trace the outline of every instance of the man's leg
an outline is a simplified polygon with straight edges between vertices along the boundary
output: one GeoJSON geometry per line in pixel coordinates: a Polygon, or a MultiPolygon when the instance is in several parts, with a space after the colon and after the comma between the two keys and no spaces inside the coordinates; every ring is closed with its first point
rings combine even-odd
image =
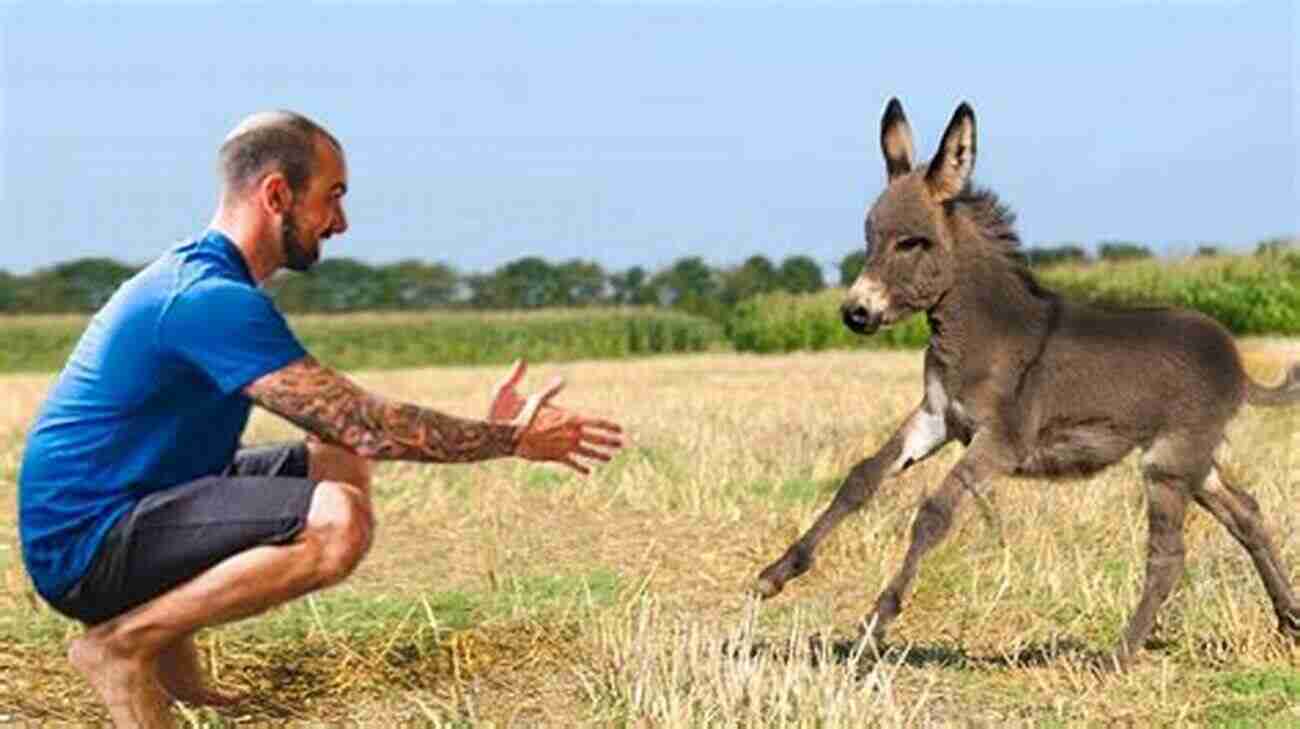
{"type": "Polygon", "coordinates": [[[159,656],[157,663],[157,673],[159,681],[164,689],[173,699],[197,706],[228,706],[239,702],[242,697],[238,694],[212,687],[204,680],[202,667],[192,634],[182,637],[165,647],[159,656]]]}
{"type": "Polygon", "coordinates": [[[197,629],[249,617],[311,591],[335,584],[350,574],[370,547],[373,519],[367,483],[355,485],[339,481],[321,481],[313,493],[305,526],[290,544],[258,546],[231,556],[179,586],[113,619],[93,627],[69,646],[69,659],[83,673],[108,707],[117,727],[171,727],[166,694],[156,680],[159,659],[171,646],[187,639],[197,629]]]}
{"type": "MultiPolygon", "coordinates": [[[[179,638],[163,650],[158,659],[158,675],[163,687],[172,698],[192,705],[227,706],[238,703],[242,697],[237,694],[212,687],[204,678],[202,665],[193,640],[193,633],[179,638]]],[[[342,448],[310,439],[306,443],[308,453],[306,474],[289,474],[280,472],[265,475],[303,475],[315,481],[337,481],[357,486],[369,495],[371,480],[370,462],[342,448]]]]}

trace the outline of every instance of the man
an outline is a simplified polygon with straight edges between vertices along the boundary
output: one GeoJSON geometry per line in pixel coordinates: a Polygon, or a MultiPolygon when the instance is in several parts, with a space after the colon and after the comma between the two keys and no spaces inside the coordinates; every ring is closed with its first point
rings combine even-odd
{"type": "Polygon", "coordinates": [[[19,480],[19,520],[25,563],[40,594],[58,610],[89,626],[69,647],[68,657],[101,697],[117,727],[170,727],[170,700],[204,704],[230,703],[234,698],[203,685],[192,635],[201,628],[244,618],[344,579],[366,554],[374,529],[368,460],[468,462],[513,455],[589,471],[581,458],[605,462],[621,443],[617,424],[568,412],[548,403],[562,383],[526,398],[515,391],[522,363],[498,387],[486,421],[467,420],[374,395],[307,355],[259,285],[280,267],[306,271],[319,257],[323,240],[348,229],[342,205],[348,174],[340,142],[314,122],[288,111],[253,114],[232,131],[220,149],[221,200],[206,233],[172,249],[120,288],[89,325],[31,429],[19,480]],[[253,403],[308,430],[306,443],[237,450],[253,403]]]}

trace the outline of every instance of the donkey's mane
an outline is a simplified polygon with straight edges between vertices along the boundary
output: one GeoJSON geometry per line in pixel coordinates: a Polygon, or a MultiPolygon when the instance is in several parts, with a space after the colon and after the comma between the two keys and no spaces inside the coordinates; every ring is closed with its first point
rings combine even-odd
{"type": "Polygon", "coordinates": [[[981,188],[968,185],[964,190],[951,200],[949,204],[965,213],[980,230],[985,240],[993,244],[997,251],[1018,261],[1022,260],[1018,251],[1021,241],[1015,227],[1016,214],[1006,204],[1002,203],[994,192],[986,188],[981,188]]]}
{"type": "Polygon", "coordinates": [[[1003,260],[1010,265],[1012,272],[1021,279],[1032,295],[1044,298],[1055,298],[1055,294],[1042,287],[1028,266],[1028,262],[1020,248],[1021,240],[1015,228],[1016,214],[1009,206],[1002,202],[992,190],[967,184],[966,188],[948,203],[949,210],[963,213],[974,223],[980,232],[981,243],[988,247],[988,253],[1003,260]]]}

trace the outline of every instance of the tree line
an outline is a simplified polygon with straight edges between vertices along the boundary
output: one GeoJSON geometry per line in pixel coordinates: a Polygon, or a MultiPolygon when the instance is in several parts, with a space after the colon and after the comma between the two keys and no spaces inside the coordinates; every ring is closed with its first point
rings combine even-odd
{"type": "MultiPolygon", "coordinates": [[[[821,266],[809,256],[793,255],[780,261],[754,254],[738,265],[712,266],[698,256],[683,257],[654,272],[638,265],[619,271],[607,271],[597,262],[577,259],[556,263],[535,256],[521,257],[486,273],[463,273],[446,264],[412,260],[374,265],[347,258],[325,258],[307,274],[279,273],[268,285],[268,290],[282,310],[292,313],[445,309],[497,310],[622,305],[672,307],[717,318],[748,297],[771,292],[813,293],[832,285],[850,285],[861,269],[866,254],[859,249],[842,257],[829,285],[821,266]]],[[[0,313],[87,313],[99,309],[119,286],[140,268],[102,257],[77,259],[20,276],[0,271],[0,313]]],[[[1088,262],[1092,258],[1080,244],[1030,247],[1022,252],[1027,263],[1036,266],[1088,262]]],[[[1119,260],[1150,257],[1153,253],[1141,244],[1108,240],[1097,247],[1099,260],[1119,260]]],[[[1287,244],[1287,239],[1272,239],[1259,243],[1260,252],[1287,244]]],[[[1217,255],[1218,247],[1202,246],[1197,255],[1217,255]]]]}
{"type": "MultiPolygon", "coordinates": [[[[621,271],[608,271],[597,262],[577,259],[555,263],[533,255],[513,260],[488,273],[463,273],[444,263],[411,260],[375,265],[348,258],[325,258],[305,274],[280,272],[265,287],[283,311],[292,313],[448,309],[504,310],[619,305],[664,306],[708,313],[715,307],[728,307],[755,294],[779,291],[810,294],[826,287],[821,267],[811,257],[795,255],[778,262],[757,254],[736,267],[713,267],[697,256],[681,258],[658,272],[637,265],[621,271]]],[[[88,313],[99,309],[119,286],[141,269],[109,258],[80,258],[20,276],[0,271],[0,313],[88,313]]]]}

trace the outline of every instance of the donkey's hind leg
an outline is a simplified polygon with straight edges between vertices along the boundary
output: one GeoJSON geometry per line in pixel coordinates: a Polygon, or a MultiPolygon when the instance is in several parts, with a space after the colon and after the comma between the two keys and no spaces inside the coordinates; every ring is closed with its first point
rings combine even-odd
{"type": "Polygon", "coordinates": [[[1286,572],[1276,549],[1264,528],[1258,503],[1249,493],[1227,482],[1216,464],[1193,494],[1196,502],[1211,513],[1249,554],[1269,596],[1278,619],[1278,630],[1300,641],[1300,604],[1296,600],[1286,572]]]}
{"type": "Polygon", "coordinates": [[[1171,593],[1183,571],[1185,558],[1184,533],[1185,516],[1191,490],[1189,482],[1167,476],[1152,474],[1147,479],[1148,509],[1148,536],[1146,574],[1143,593],[1115,654],[1115,659],[1120,668],[1127,666],[1146,640],[1153,626],[1156,613],[1171,593]]]}

